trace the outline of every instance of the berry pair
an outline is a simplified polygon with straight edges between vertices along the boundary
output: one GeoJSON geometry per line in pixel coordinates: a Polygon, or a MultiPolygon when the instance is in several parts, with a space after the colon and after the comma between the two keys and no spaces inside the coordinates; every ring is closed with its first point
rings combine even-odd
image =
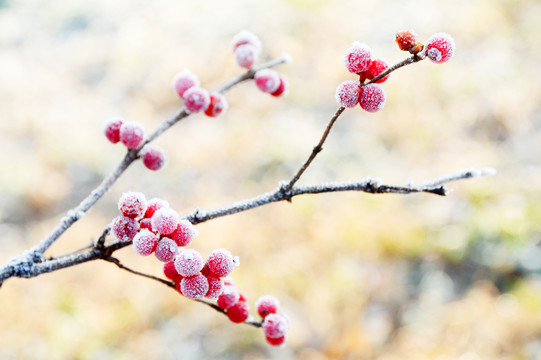
{"type": "Polygon", "coordinates": [[[441,32],[432,35],[427,42],[426,48],[421,43],[417,42],[415,32],[411,31],[403,31],[396,34],[395,40],[401,50],[408,51],[413,54],[417,54],[424,49],[427,57],[432,61],[436,63],[443,63],[451,59],[454,54],[455,48],[456,48],[454,40],[449,34],[441,32]]]}

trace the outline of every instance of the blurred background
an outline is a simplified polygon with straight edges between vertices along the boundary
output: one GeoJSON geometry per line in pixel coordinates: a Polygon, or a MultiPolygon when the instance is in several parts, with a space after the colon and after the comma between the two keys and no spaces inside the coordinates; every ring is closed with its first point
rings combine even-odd
{"type": "MultiPolygon", "coordinates": [[[[495,167],[497,176],[451,183],[452,193],[446,198],[425,194],[405,196],[340,193],[298,197],[291,203],[279,203],[197,225],[201,235],[191,244],[206,257],[213,248],[226,247],[242,260],[232,276],[252,306],[263,293],[276,295],[293,322],[286,348],[268,347],[261,330],[235,324],[209,308],[187,300],[163,285],[123,272],[108,263],[96,261],[31,279],[9,279],[0,289],[0,358],[5,359],[439,359],[541,359],[541,163],[540,53],[541,3],[535,0],[381,1],[268,0],[256,1],[18,1],[0,0],[0,264],[37,242],[118,164],[126,149],[109,143],[101,133],[103,120],[115,115],[141,122],[149,131],[174,114],[181,104],[169,85],[174,74],[188,68],[198,75],[204,88],[213,89],[240,73],[231,51],[230,39],[243,28],[259,36],[263,44],[263,61],[288,52],[294,61],[276,68],[290,80],[289,96],[277,99],[259,92],[252,83],[243,83],[226,94],[231,109],[218,119],[197,115],[182,121],[155,142],[169,151],[169,164],[157,173],[146,170],[139,162],[133,165],[95,207],[49,250],[53,256],[90,243],[117,214],[116,202],[123,192],[131,190],[166,199],[181,214],[218,207],[275,189],[279,181],[289,178],[308,155],[337,106],[333,96],[339,82],[355,78],[344,69],[342,55],[353,41],[365,42],[390,63],[401,61],[408,55],[399,51],[393,39],[397,31],[414,29],[423,43],[435,32],[446,31],[456,39],[457,49],[452,61],[440,65],[425,61],[396,71],[383,86],[388,96],[384,110],[372,115],[358,108],[346,111],[335,126],[324,149],[299,183],[304,184],[378,177],[388,184],[419,182],[469,167],[495,167]]],[[[160,276],[161,264],[153,257],[141,258],[127,247],[116,254],[130,267],[160,276]]]]}

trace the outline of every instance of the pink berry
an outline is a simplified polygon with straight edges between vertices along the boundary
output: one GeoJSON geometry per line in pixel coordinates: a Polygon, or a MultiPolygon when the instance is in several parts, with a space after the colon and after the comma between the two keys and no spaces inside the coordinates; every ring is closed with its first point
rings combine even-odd
{"type": "Polygon", "coordinates": [[[199,273],[202,269],[204,265],[203,259],[201,255],[197,250],[191,249],[186,249],[179,252],[176,257],[174,262],[177,272],[181,275],[185,277],[193,276],[199,273]]]}
{"type": "Polygon", "coordinates": [[[349,108],[355,107],[355,105],[359,102],[359,98],[361,93],[361,88],[358,82],[350,80],[342,82],[337,88],[335,95],[337,101],[340,105],[344,107],[349,108]]]}
{"type": "Polygon", "coordinates": [[[134,238],[137,233],[139,229],[139,223],[134,219],[129,217],[123,216],[119,216],[112,220],[112,231],[116,238],[120,240],[125,242],[130,241],[134,238]]]}
{"type": "Polygon", "coordinates": [[[119,200],[118,207],[121,213],[125,216],[133,218],[137,218],[141,217],[145,213],[146,207],[146,199],[143,193],[135,192],[128,192],[123,194],[119,200]]]}
{"type": "Polygon", "coordinates": [[[265,318],[268,314],[275,313],[276,313],[279,307],[279,301],[274,296],[270,295],[262,295],[256,302],[255,306],[258,313],[262,318],[265,318]]]}
{"type": "MultiPolygon", "coordinates": [[[[367,72],[367,78],[371,80],[372,79],[380,74],[389,68],[389,63],[386,61],[382,59],[376,59],[371,62],[371,63],[369,68],[367,72]]],[[[375,82],[378,83],[382,83],[388,79],[389,78],[389,74],[375,82]]]]}
{"type": "Polygon", "coordinates": [[[227,309],[227,315],[230,320],[235,323],[240,323],[245,322],[249,315],[249,305],[244,301],[239,301],[231,307],[227,309]]]}
{"type": "Polygon", "coordinates": [[[361,93],[359,101],[360,106],[365,110],[369,112],[376,112],[383,108],[385,101],[385,93],[383,89],[380,85],[376,84],[370,84],[363,87],[361,93]]]}
{"type": "Polygon", "coordinates": [[[254,78],[256,86],[262,91],[268,93],[273,93],[279,89],[280,83],[280,78],[279,74],[275,71],[271,69],[264,69],[256,72],[254,78]]]}
{"type": "Polygon", "coordinates": [[[275,314],[268,314],[264,319],[262,324],[262,328],[266,336],[270,338],[279,338],[285,336],[289,327],[285,318],[279,315],[275,314]]]}
{"type": "Polygon", "coordinates": [[[222,309],[228,309],[234,305],[238,302],[240,298],[240,294],[236,287],[229,285],[224,285],[222,293],[219,296],[217,302],[218,307],[222,309]]]}
{"type": "Polygon", "coordinates": [[[276,346],[280,346],[284,344],[286,340],[286,336],[285,336],[278,338],[274,338],[266,337],[266,340],[269,345],[276,346]]]}
{"type": "Polygon", "coordinates": [[[175,92],[181,97],[183,97],[184,93],[190,88],[194,86],[199,86],[200,84],[198,77],[189,70],[185,70],[177,74],[176,74],[172,82],[172,86],[175,92]]]}
{"type": "Polygon", "coordinates": [[[240,67],[248,69],[252,68],[257,61],[259,55],[259,51],[254,45],[250,44],[242,44],[237,47],[234,51],[234,55],[237,63],[240,67]]]}
{"type": "Polygon", "coordinates": [[[259,52],[261,48],[261,42],[257,36],[250,32],[245,30],[243,30],[234,36],[231,42],[232,48],[234,50],[236,50],[239,46],[247,44],[254,46],[257,50],[259,52]]]}
{"type": "Polygon", "coordinates": [[[120,133],[119,135],[120,128],[123,123],[123,119],[119,117],[114,117],[104,121],[103,130],[104,133],[106,137],[110,142],[114,144],[120,141],[120,133]]]}
{"type": "Polygon", "coordinates": [[[144,218],[139,221],[140,230],[141,229],[147,229],[151,231],[152,231],[151,220],[148,218],[144,218]]]}
{"type": "Polygon", "coordinates": [[[280,74],[279,73],[280,83],[280,84],[277,90],[271,93],[271,95],[277,97],[282,95],[286,92],[289,87],[289,83],[287,79],[284,75],[280,74]]]}
{"type": "Polygon", "coordinates": [[[209,107],[210,103],[210,96],[208,91],[198,86],[194,86],[189,89],[184,93],[183,98],[184,103],[187,112],[191,113],[195,113],[199,112],[204,111],[209,107]]]}
{"type": "Polygon", "coordinates": [[[155,255],[158,260],[162,262],[169,262],[173,260],[178,251],[178,247],[174,241],[170,238],[164,237],[158,243],[155,250],[155,255]]]}
{"type": "Polygon", "coordinates": [[[172,261],[164,263],[163,270],[164,275],[169,279],[176,283],[177,283],[181,281],[183,277],[177,272],[174,265],[174,261],[172,261]]]}
{"type": "Polygon", "coordinates": [[[212,251],[208,258],[207,262],[209,266],[211,274],[220,277],[224,277],[230,274],[233,270],[235,265],[232,254],[228,250],[221,248],[212,251]]]}
{"type": "Polygon", "coordinates": [[[224,285],[222,280],[219,278],[211,275],[206,277],[209,284],[209,289],[205,297],[210,298],[216,298],[222,293],[224,285]]]}
{"type": "Polygon", "coordinates": [[[168,235],[174,232],[174,231],[178,225],[179,221],[178,215],[175,211],[167,207],[163,207],[155,211],[151,219],[151,223],[153,231],[156,231],[162,235],[168,235]]]}
{"type": "Polygon", "coordinates": [[[153,198],[147,202],[147,208],[144,217],[146,218],[150,218],[154,215],[155,211],[161,208],[168,208],[170,204],[166,201],[158,198],[153,198]]]}
{"type": "Polygon", "coordinates": [[[347,49],[345,53],[344,58],[345,65],[348,71],[352,73],[359,73],[368,69],[373,56],[372,50],[366,44],[362,44],[358,42],[354,42],[351,47],[347,49]]]}
{"type": "Polygon", "coordinates": [[[132,121],[128,122],[122,124],[119,131],[119,137],[121,142],[129,149],[134,149],[138,147],[143,143],[144,139],[144,129],[142,125],[137,122],[132,121]]]}
{"type": "Polygon", "coordinates": [[[133,239],[133,247],[136,253],[143,256],[147,256],[151,254],[157,249],[158,239],[156,235],[147,229],[141,229],[135,236],[133,239]]]}
{"type": "Polygon", "coordinates": [[[146,145],[143,149],[141,153],[142,160],[144,165],[149,169],[154,171],[161,169],[164,165],[166,161],[166,154],[165,150],[160,147],[153,145],[146,145]]]}
{"type": "Polygon", "coordinates": [[[189,221],[185,219],[181,219],[178,224],[176,229],[171,235],[172,239],[176,242],[178,246],[185,246],[189,244],[193,239],[195,237],[200,233],[189,221]]]}
{"type": "Polygon", "coordinates": [[[214,92],[210,94],[210,103],[209,107],[205,110],[205,114],[210,117],[215,117],[219,116],[222,112],[226,111],[228,107],[228,104],[224,96],[216,92],[214,92]]]}
{"type": "Polygon", "coordinates": [[[206,277],[200,274],[196,274],[198,275],[183,278],[180,284],[181,293],[188,298],[193,299],[204,297],[207,293],[209,289],[209,283],[206,277]]]}
{"type": "Polygon", "coordinates": [[[454,40],[450,35],[446,33],[441,32],[433,35],[428,40],[425,48],[427,57],[431,60],[436,63],[443,63],[449,60],[453,56],[455,49],[455,44],[454,40]]]}

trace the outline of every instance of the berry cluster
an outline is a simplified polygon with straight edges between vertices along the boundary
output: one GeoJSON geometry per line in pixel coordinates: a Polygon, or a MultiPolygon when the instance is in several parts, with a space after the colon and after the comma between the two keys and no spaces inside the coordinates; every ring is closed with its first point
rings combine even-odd
{"type": "MultiPolygon", "coordinates": [[[[133,121],[126,122],[120,117],[113,117],[104,121],[103,130],[104,134],[109,141],[114,144],[121,142],[129,149],[136,149],[144,143],[145,133],[144,127],[140,123],[133,121]]],[[[164,166],[167,158],[165,150],[157,146],[151,145],[145,145],[141,152],[141,157],[144,165],[151,170],[158,170],[164,166]]]]}
{"type": "MultiPolygon", "coordinates": [[[[374,58],[372,50],[365,44],[354,42],[351,47],[346,50],[344,57],[345,65],[348,71],[359,76],[359,82],[350,80],[342,82],[337,88],[335,94],[337,102],[342,106],[346,108],[353,108],[358,104],[365,110],[369,112],[376,112],[383,108],[386,98],[383,88],[378,84],[382,83],[388,79],[389,75],[384,76],[374,82],[364,83],[367,80],[372,80],[389,69],[389,63],[382,59],[374,58]]],[[[454,41],[450,35],[445,33],[439,33],[432,35],[428,41],[426,46],[424,46],[416,40],[416,35],[411,31],[404,31],[397,34],[395,40],[401,50],[408,51],[421,59],[427,57],[434,62],[441,63],[448,61],[454,55],[455,45],[454,41]]]]}
{"type": "Polygon", "coordinates": [[[200,86],[200,82],[197,76],[188,70],[185,70],[175,75],[172,82],[173,89],[182,99],[187,112],[192,113],[204,112],[208,117],[216,117],[228,109],[228,104],[224,96],[217,92],[210,93],[205,89],[200,86]]]}

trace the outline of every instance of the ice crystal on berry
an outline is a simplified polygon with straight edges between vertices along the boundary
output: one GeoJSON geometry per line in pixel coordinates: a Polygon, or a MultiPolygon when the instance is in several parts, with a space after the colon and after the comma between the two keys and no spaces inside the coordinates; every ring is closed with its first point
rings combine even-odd
{"type": "Polygon", "coordinates": [[[195,237],[199,234],[199,230],[192,225],[189,221],[185,219],[181,219],[178,224],[176,229],[171,235],[172,239],[176,242],[178,246],[185,246],[189,244],[193,239],[195,237]]]}
{"type": "Polygon", "coordinates": [[[208,91],[198,86],[193,86],[184,93],[182,99],[183,97],[184,104],[187,112],[191,113],[195,113],[205,111],[209,107],[210,103],[210,95],[208,91]]]}
{"type": "Polygon", "coordinates": [[[354,42],[351,47],[347,49],[344,55],[344,62],[346,67],[349,72],[354,73],[359,73],[368,69],[373,55],[373,51],[366,44],[362,44],[358,42],[354,42]]]}
{"type": "Polygon", "coordinates": [[[369,112],[376,112],[383,108],[385,101],[385,93],[382,87],[378,84],[370,84],[363,87],[361,93],[359,101],[360,106],[365,110],[369,112]]]}
{"type": "Polygon", "coordinates": [[[172,82],[172,86],[175,92],[182,98],[185,92],[190,88],[194,86],[199,86],[200,84],[198,77],[189,70],[185,70],[175,75],[172,82]]]}
{"type": "Polygon", "coordinates": [[[185,296],[191,299],[197,299],[205,296],[209,290],[209,283],[206,277],[200,274],[196,274],[198,275],[183,278],[180,284],[181,293],[185,296]]]}
{"type": "Polygon", "coordinates": [[[209,256],[207,261],[211,274],[215,275],[219,277],[224,277],[230,274],[233,270],[235,265],[234,263],[232,254],[226,249],[220,249],[213,250],[209,256]]]}
{"type": "Polygon", "coordinates": [[[357,105],[361,91],[361,87],[357,82],[350,80],[342,82],[337,88],[335,95],[337,102],[342,106],[347,108],[351,108],[357,105]]]}
{"type": "Polygon", "coordinates": [[[119,135],[120,128],[124,121],[121,117],[114,117],[104,121],[103,130],[104,133],[107,139],[112,143],[116,143],[120,141],[120,133],[119,135]]]}
{"type": "Polygon", "coordinates": [[[436,63],[443,63],[449,60],[453,56],[455,49],[455,44],[454,40],[450,35],[446,33],[441,32],[433,35],[428,40],[425,48],[427,57],[432,61],[436,63]]]}
{"type": "Polygon", "coordinates": [[[147,229],[141,229],[135,236],[133,239],[133,247],[136,253],[143,256],[147,256],[152,254],[156,250],[158,242],[158,239],[156,235],[147,229]]]}
{"type": "Polygon", "coordinates": [[[144,139],[144,130],[143,126],[139,123],[134,121],[129,121],[131,122],[126,122],[122,124],[119,130],[119,138],[122,143],[129,149],[134,149],[138,147],[143,143],[144,139]]]}
{"type": "Polygon", "coordinates": [[[146,199],[143,193],[137,192],[127,192],[122,195],[118,203],[118,207],[121,213],[125,216],[133,218],[137,218],[141,217],[145,213],[146,207],[146,199]]]}
{"type": "Polygon", "coordinates": [[[121,215],[113,219],[112,224],[112,231],[116,238],[122,241],[131,241],[137,233],[139,229],[139,223],[135,219],[125,216],[121,215]]]}
{"type": "Polygon", "coordinates": [[[147,145],[142,149],[141,155],[143,163],[148,169],[153,170],[158,170],[162,168],[165,163],[167,158],[165,150],[160,147],[153,145],[147,145]]]}
{"type": "Polygon", "coordinates": [[[155,255],[158,260],[164,262],[169,262],[173,260],[178,250],[178,246],[176,244],[172,239],[165,237],[160,240],[157,245],[155,251],[155,255]]]}
{"type": "Polygon", "coordinates": [[[193,276],[199,273],[202,269],[204,265],[203,259],[201,255],[197,250],[191,249],[187,249],[179,252],[176,257],[174,262],[177,272],[181,275],[185,277],[193,276]]]}
{"type": "Polygon", "coordinates": [[[174,232],[177,227],[179,222],[179,218],[177,213],[173,209],[166,207],[162,207],[155,211],[151,219],[152,230],[156,231],[162,235],[168,235],[174,232]]]}

